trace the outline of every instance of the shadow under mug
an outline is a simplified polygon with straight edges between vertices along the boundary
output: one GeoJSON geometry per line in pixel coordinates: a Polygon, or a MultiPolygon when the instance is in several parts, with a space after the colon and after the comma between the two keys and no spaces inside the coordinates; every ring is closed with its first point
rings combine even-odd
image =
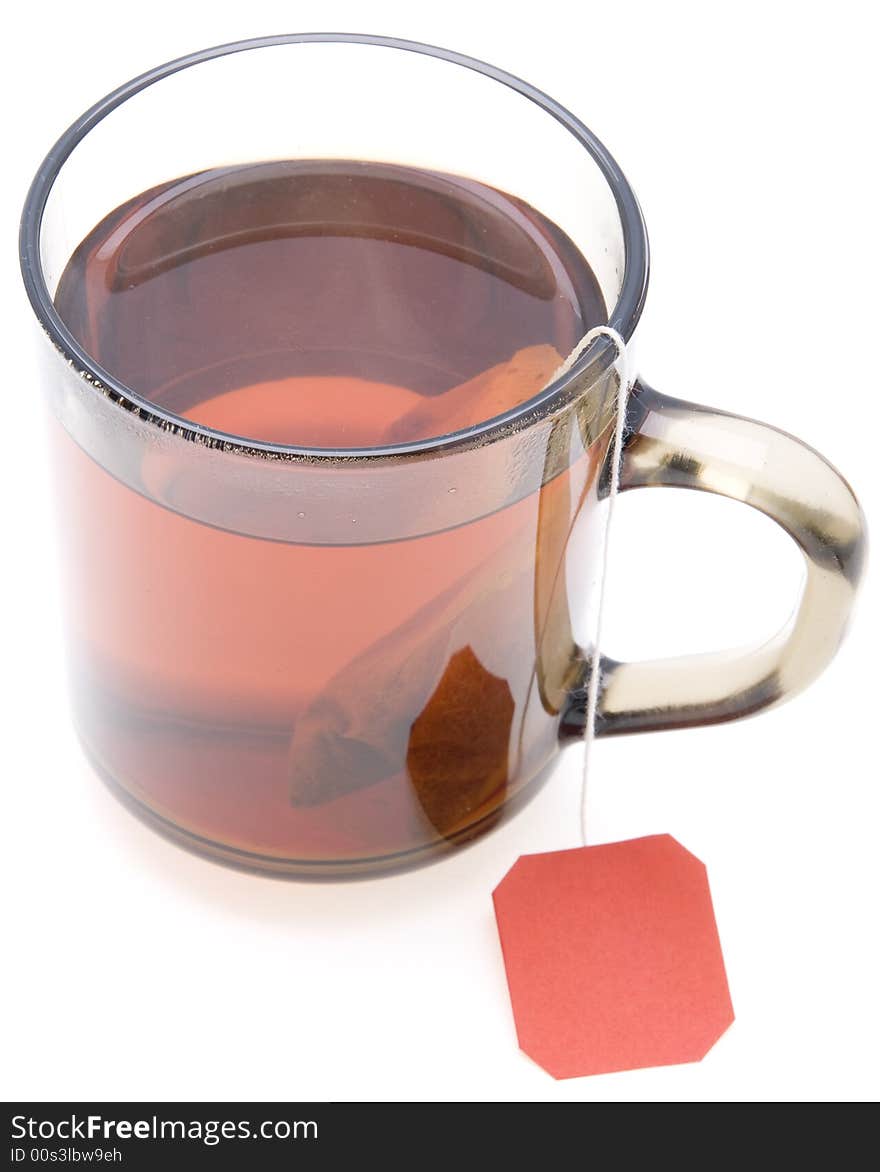
{"type": "MultiPolygon", "coordinates": [[[[648,244],[635,196],[609,153],[574,116],[528,84],[481,62],[429,46],[360,35],[303,34],[226,45],[174,61],[126,84],[93,107],[64,134],[42,164],[27,198],[21,233],[22,272],[31,302],[49,340],[44,363],[64,545],[65,588],[76,723],[86,751],[113,789],[156,827],[210,857],[279,874],[316,877],[370,873],[423,861],[484,831],[536,789],[561,745],[583,735],[601,577],[617,394],[616,350],[607,336],[596,337],[569,369],[525,404],[462,432],[384,448],[338,450],[295,448],[227,435],[174,415],[129,390],[79,346],[52,304],[60,274],[77,244],[106,213],[143,190],[206,167],[276,158],[344,158],[388,161],[461,174],[520,197],[563,229],[593,267],[616,332],[631,341],[648,285],[648,244]]],[[[637,380],[630,397],[620,487],[682,486],[736,498],[772,517],[799,545],[807,565],[806,586],[792,621],[774,640],[754,649],[644,663],[601,661],[596,730],[599,735],[728,721],[780,702],[815,678],[838,647],[858,581],[865,543],[863,517],[848,485],[816,452],[772,427],[666,397],[637,380]]]]}

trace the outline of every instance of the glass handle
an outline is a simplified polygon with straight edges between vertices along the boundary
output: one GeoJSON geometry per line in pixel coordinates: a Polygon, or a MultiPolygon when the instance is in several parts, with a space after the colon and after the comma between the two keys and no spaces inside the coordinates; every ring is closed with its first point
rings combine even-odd
{"type": "MultiPolygon", "coordinates": [[[[850,486],[824,458],[808,446],[774,427],[665,396],[638,382],[630,399],[629,435],[621,471],[620,491],[656,486],[697,489],[744,502],[776,521],[797,542],[806,563],[806,582],[792,619],[764,645],[692,656],[631,663],[602,658],[596,733],[602,735],[702,725],[739,718],[778,704],[807,686],[832,659],[843,637],[865,559],[866,532],[863,514],[850,486]]],[[[561,726],[563,734],[574,735],[584,730],[586,687],[573,692],[561,726]]]]}

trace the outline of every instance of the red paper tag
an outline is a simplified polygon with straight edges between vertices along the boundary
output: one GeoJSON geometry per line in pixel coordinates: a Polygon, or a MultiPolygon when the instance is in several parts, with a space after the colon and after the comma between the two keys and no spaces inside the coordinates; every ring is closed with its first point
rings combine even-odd
{"type": "Polygon", "coordinates": [[[557,1079],[695,1061],[703,1058],[734,1018],[704,864],[667,834],[622,842],[520,857],[492,894],[519,1042],[521,1049],[557,1079]]]}

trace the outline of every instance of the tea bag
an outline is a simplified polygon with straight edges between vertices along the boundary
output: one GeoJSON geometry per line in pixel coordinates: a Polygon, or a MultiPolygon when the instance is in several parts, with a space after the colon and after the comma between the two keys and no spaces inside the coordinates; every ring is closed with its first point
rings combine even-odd
{"type": "MultiPolygon", "coordinates": [[[[504,648],[503,661],[512,670],[528,670],[530,631],[522,632],[523,650],[510,646],[510,634],[501,617],[511,612],[521,591],[531,592],[535,544],[529,535],[515,534],[501,551],[493,550],[476,570],[425,605],[405,623],[376,642],[338,673],[298,719],[290,749],[290,795],[294,807],[320,805],[405,771],[427,817],[441,834],[450,834],[496,792],[500,798],[508,776],[508,756],[515,703],[506,677],[493,673],[474,646],[504,648]]],[[[440,396],[421,399],[391,424],[385,440],[391,443],[445,433],[478,423],[534,396],[558,368],[562,356],[550,345],[533,345],[517,352],[509,359],[440,396]]]]}
{"type": "Polygon", "coordinates": [[[505,664],[505,672],[530,671],[527,644],[532,633],[523,631],[520,646],[512,645],[503,618],[522,590],[531,590],[532,566],[521,535],[515,534],[469,575],[426,604],[407,621],[377,641],[335,676],[297,721],[290,749],[290,799],[294,807],[309,807],[331,801],[404,772],[427,817],[440,834],[450,834],[495,793],[502,794],[508,775],[508,754],[515,706],[507,679],[491,671],[484,660],[492,654],[505,664]]]}

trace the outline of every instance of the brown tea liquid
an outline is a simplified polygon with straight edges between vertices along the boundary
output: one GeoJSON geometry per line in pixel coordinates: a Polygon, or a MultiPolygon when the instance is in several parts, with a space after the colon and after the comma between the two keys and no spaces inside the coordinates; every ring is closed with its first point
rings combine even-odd
{"type": "MultiPolygon", "coordinates": [[[[197,841],[218,842],[250,859],[320,861],[403,857],[467,832],[530,778],[514,774],[507,749],[528,687],[529,651],[494,625],[496,583],[505,581],[509,606],[531,624],[538,501],[532,497],[458,529],[387,544],[316,546],[265,540],[202,525],[131,490],[106,472],[57,428],[57,465],[68,512],[66,531],[75,698],[80,733],[98,766],[144,806],[197,841]],[[340,710],[340,681],[349,678],[385,697],[362,733],[363,713],[340,710]],[[431,644],[431,623],[438,631],[461,627],[460,646],[450,655],[431,644]],[[401,663],[411,664],[406,695],[394,692],[401,663]],[[482,708],[481,731],[467,726],[467,706],[482,708]]],[[[606,308],[589,265],[559,229],[523,202],[470,180],[384,164],[305,160],[206,171],[146,192],[106,217],[77,248],[57,287],[57,310],[87,352],[124,384],[169,411],[232,435],[313,448],[354,448],[412,441],[469,427],[531,398],[588,329],[606,320],[606,308]]],[[[568,520],[571,496],[565,473],[551,485],[568,520]]]]}

